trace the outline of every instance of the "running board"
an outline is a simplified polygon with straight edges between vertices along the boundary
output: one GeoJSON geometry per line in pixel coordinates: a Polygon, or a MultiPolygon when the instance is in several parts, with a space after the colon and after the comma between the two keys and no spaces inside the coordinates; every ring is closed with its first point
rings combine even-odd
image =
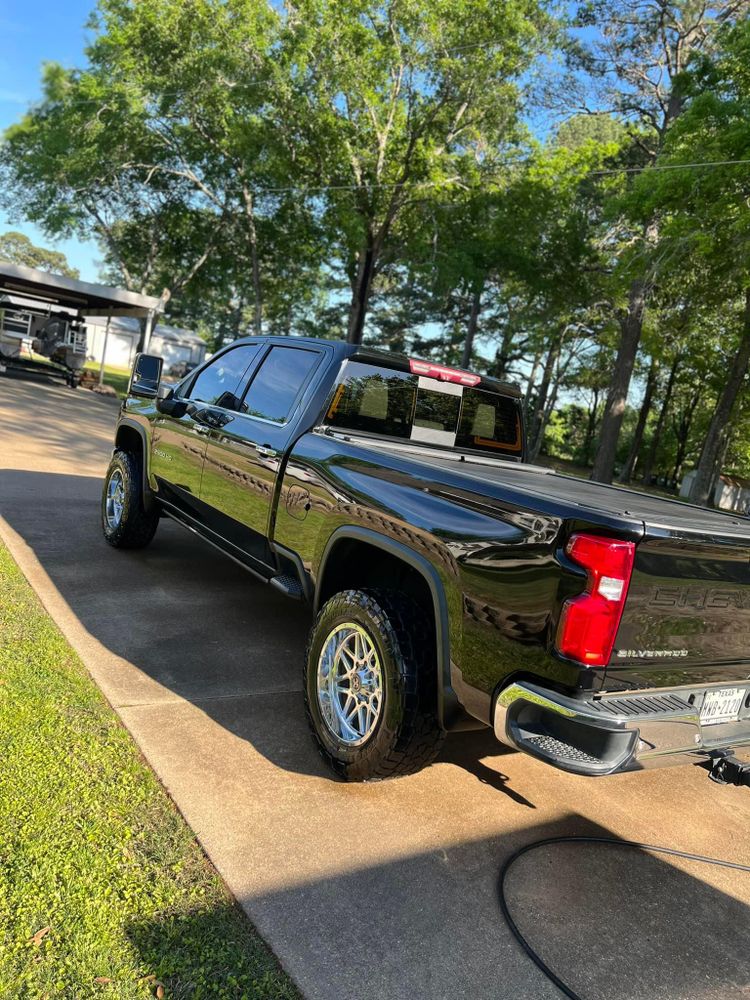
{"type": "Polygon", "coordinates": [[[289,574],[282,574],[270,578],[270,585],[288,597],[297,600],[302,600],[304,596],[303,588],[298,578],[289,574]]]}

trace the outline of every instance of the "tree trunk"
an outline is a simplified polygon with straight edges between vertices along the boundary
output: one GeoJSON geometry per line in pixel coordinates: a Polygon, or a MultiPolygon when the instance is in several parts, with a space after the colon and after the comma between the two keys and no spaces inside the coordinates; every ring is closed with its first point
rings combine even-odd
{"type": "Polygon", "coordinates": [[[556,333],[548,351],[541,382],[531,418],[529,422],[529,432],[528,439],[529,443],[528,460],[532,462],[538,457],[543,441],[547,408],[548,397],[554,369],[558,361],[561,348],[561,335],[556,333]]]}
{"type": "Polygon", "coordinates": [[[722,442],[722,433],[730,418],[733,407],[748,369],[750,358],[750,288],[746,292],[742,337],[722,392],[716,405],[704,442],[690,494],[690,501],[703,505],[708,504],[722,442]]]}
{"type": "Polygon", "coordinates": [[[631,481],[639,454],[646,425],[651,408],[658,369],[658,364],[656,360],[652,359],[647,379],[644,396],[627,461],[619,477],[619,482],[625,484],[631,481]]]}
{"type": "Polygon", "coordinates": [[[263,310],[262,289],[258,254],[257,233],[255,224],[253,199],[250,190],[243,184],[243,195],[245,206],[245,212],[248,230],[248,237],[250,246],[253,293],[253,333],[257,336],[262,335],[262,322],[263,310]]]}
{"type": "Polygon", "coordinates": [[[657,422],[642,473],[642,482],[648,486],[651,477],[659,443],[671,400],[676,375],[682,356],[678,354],[673,361],[669,374],[664,397],[657,422]]]}
{"type": "Polygon", "coordinates": [[[591,476],[592,480],[607,483],[612,481],[618,441],[637,352],[641,337],[646,299],[646,281],[642,277],[633,281],[630,287],[627,312],[621,321],[621,338],[603,416],[598,447],[591,476]]]}
{"type": "Polygon", "coordinates": [[[678,445],[675,458],[675,462],[672,475],[672,480],[679,485],[679,478],[681,474],[687,448],[690,430],[694,413],[701,396],[701,390],[699,386],[694,392],[683,414],[679,424],[675,430],[678,445]]]}
{"type": "Polygon", "coordinates": [[[461,367],[467,370],[471,365],[471,360],[475,336],[478,326],[478,320],[481,308],[481,297],[483,289],[483,282],[479,282],[474,288],[472,295],[471,306],[466,337],[464,344],[461,362],[461,367]]]}
{"type": "Polygon", "coordinates": [[[525,408],[525,415],[528,423],[529,418],[529,412],[532,394],[534,390],[537,375],[541,361],[542,353],[539,349],[535,354],[527,385],[524,402],[525,408]]]}
{"type": "Polygon", "coordinates": [[[588,413],[587,425],[583,451],[584,463],[588,466],[590,459],[591,447],[593,442],[596,426],[599,402],[599,390],[595,388],[594,393],[593,405],[588,413]]]}
{"type": "MultiPolygon", "coordinates": [[[[511,379],[509,368],[511,361],[514,360],[513,349],[516,332],[513,328],[507,325],[497,350],[492,372],[493,376],[501,380],[510,381],[511,379]]],[[[535,376],[535,372],[531,373],[535,376]]]]}
{"type": "Polygon", "coordinates": [[[253,331],[256,336],[262,335],[262,327],[263,307],[259,263],[257,249],[257,240],[255,236],[255,231],[253,225],[253,234],[251,240],[252,275],[254,299],[253,310],[253,331]]]}
{"type": "Polygon", "coordinates": [[[370,239],[360,254],[360,258],[355,279],[352,290],[352,297],[350,305],[347,338],[347,342],[354,344],[361,344],[364,326],[370,299],[375,269],[376,258],[375,249],[370,239]]]}

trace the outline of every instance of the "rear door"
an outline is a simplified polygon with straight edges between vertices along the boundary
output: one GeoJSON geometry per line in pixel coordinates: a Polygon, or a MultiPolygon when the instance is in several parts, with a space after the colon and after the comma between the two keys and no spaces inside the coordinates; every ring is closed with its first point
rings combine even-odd
{"type": "Polygon", "coordinates": [[[303,408],[304,398],[315,371],[324,357],[324,351],[310,346],[275,345],[267,348],[260,361],[248,374],[246,389],[233,418],[209,433],[200,497],[210,516],[212,530],[261,563],[269,566],[273,562],[268,541],[270,521],[278,471],[285,451],[296,431],[303,408]]]}
{"type": "Polygon", "coordinates": [[[212,426],[226,414],[233,415],[233,408],[240,402],[236,394],[242,385],[247,371],[260,350],[257,344],[242,344],[225,351],[215,357],[184,385],[179,398],[185,401],[186,409],[178,416],[158,412],[154,421],[150,465],[151,475],[156,478],[158,490],[161,497],[197,519],[202,520],[199,499],[207,441],[212,426]]]}

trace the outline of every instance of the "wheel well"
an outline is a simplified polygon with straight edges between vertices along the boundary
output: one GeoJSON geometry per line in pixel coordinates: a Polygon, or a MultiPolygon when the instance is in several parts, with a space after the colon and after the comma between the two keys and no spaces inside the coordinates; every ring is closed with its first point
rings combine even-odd
{"type": "Polygon", "coordinates": [[[115,444],[117,448],[131,453],[143,458],[143,443],[141,435],[132,427],[125,425],[119,427],[117,431],[115,444]]]}
{"type": "Polygon", "coordinates": [[[119,426],[116,433],[115,447],[136,456],[140,463],[142,479],[142,490],[143,502],[146,509],[150,510],[153,499],[148,480],[148,472],[146,466],[146,460],[143,437],[136,428],[125,424],[119,426]]]}
{"type": "Polygon", "coordinates": [[[326,559],[318,589],[318,608],[335,594],[346,589],[379,589],[397,590],[410,596],[425,612],[435,632],[435,607],[431,590],[427,581],[421,573],[403,559],[374,545],[355,539],[342,539],[337,543],[326,559]]]}

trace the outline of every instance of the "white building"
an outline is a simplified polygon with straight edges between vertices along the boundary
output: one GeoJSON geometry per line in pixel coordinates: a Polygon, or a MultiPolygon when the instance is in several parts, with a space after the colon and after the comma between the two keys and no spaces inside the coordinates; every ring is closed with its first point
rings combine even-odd
{"type": "MultiPolygon", "coordinates": [[[[733,511],[744,514],[750,511],[750,479],[729,476],[722,473],[717,480],[714,492],[713,500],[714,506],[720,509],[733,511]]],[[[679,495],[683,498],[688,498],[696,474],[695,469],[685,475],[681,485],[679,495]]]]}
{"type": "MultiPolygon", "coordinates": [[[[89,358],[101,363],[103,356],[106,365],[124,368],[132,367],[140,334],[139,322],[130,317],[111,317],[108,335],[106,331],[107,317],[98,316],[85,318],[88,345],[87,350],[89,358]]],[[[163,356],[165,373],[174,365],[184,362],[197,365],[204,359],[207,344],[193,331],[158,324],[154,328],[147,351],[163,356]]]]}

